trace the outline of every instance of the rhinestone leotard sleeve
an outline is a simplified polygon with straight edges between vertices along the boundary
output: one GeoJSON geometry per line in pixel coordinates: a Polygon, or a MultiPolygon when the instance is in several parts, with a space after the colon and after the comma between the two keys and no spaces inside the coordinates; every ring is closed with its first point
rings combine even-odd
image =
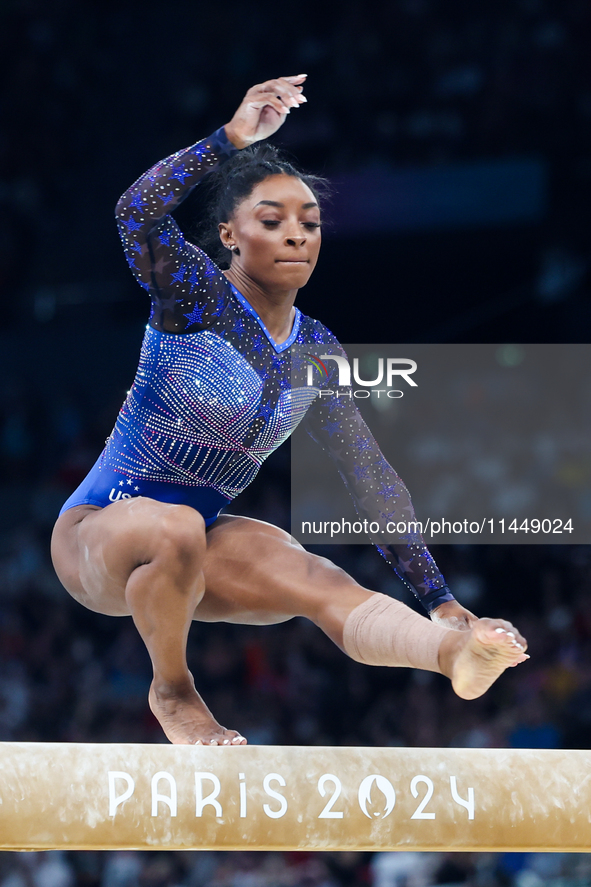
{"type": "MultiPolygon", "coordinates": [[[[417,531],[401,535],[399,540],[383,544],[385,529],[388,522],[408,524],[416,519],[408,489],[381,452],[377,443],[359,412],[351,395],[350,387],[338,385],[335,371],[326,384],[335,394],[329,398],[317,398],[308,411],[304,420],[306,430],[329,454],[347,487],[360,517],[379,524],[380,530],[375,536],[370,534],[371,541],[429,613],[443,603],[454,599],[422,537],[417,531]]],[[[347,356],[337,340],[330,334],[327,342],[332,352],[347,356]]],[[[392,533],[387,533],[386,538],[393,539],[392,533]]]]}
{"type": "Polygon", "coordinates": [[[121,197],[116,206],[116,217],[128,264],[139,283],[149,293],[152,303],[150,326],[157,330],[174,333],[193,332],[208,328],[223,311],[230,292],[228,283],[217,267],[202,250],[187,241],[170,213],[183,201],[209,170],[238,150],[228,141],[223,126],[211,136],[160,161],[137,180],[121,197]]]}

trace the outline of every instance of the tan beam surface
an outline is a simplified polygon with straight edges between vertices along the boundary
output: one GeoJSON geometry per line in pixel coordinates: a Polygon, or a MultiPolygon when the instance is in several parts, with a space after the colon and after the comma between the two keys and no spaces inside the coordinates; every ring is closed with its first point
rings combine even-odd
{"type": "Polygon", "coordinates": [[[586,851],[591,849],[591,752],[543,750],[289,747],[250,746],[234,748],[114,744],[0,743],[0,849],[213,849],[520,850],[553,850],[586,851]]]}

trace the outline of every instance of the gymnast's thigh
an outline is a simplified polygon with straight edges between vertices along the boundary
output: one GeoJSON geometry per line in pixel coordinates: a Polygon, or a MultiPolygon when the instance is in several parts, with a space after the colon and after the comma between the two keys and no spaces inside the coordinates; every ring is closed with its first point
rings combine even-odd
{"type": "Polygon", "coordinates": [[[206,530],[206,549],[204,565],[205,593],[194,618],[205,621],[223,620],[258,624],[278,622],[296,616],[306,616],[326,630],[326,609],[347,612],[366,599],[372,592],[362,587],[349,575],[326,558],[309,553],[287,532],[271,524],[256,519],[224,514],[206,530]]]}
{"type": "Polygon", "coordinates": [[[125,598],[127,581],[136,568],[168,556],[178,563],[178,553],[191,552],[189,569],[200,569],[205,553],[205,523],[199,512],[189,506],[164,503],[144,497],[116,501],[103,508],[90,505],[76,506],[64,512],[58,519],[54,528],[51,546],[53,563],[58,577],[68,592],[80,603],[92,610],[109,615],[129,615],[130,611],[125,598]]]}

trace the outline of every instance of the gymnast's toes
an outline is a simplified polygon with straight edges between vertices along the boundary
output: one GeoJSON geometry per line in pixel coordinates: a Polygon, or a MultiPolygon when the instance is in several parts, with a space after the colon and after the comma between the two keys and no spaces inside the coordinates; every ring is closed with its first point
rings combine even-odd
{"type": "Polygon", "coordinates": [[[243,745],[247,744],[246,738],[234,731],[224,731],[226,735],[224,738],[218,737],[219,738],[202,739],[200,738],[195,740],[193,744],[201,746],[230,746],[243,745]],[[235,734],[230,738],[229,733],[235,734]]]}

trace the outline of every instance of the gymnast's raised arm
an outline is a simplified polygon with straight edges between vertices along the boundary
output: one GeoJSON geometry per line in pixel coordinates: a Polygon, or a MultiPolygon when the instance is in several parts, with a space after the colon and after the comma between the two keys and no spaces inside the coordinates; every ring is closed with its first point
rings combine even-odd
{"type": "MultiPolygon", "coordinates": [[[[128,265],[141,286],[149,293],[152,301],[151,326],[156,329],[176,333],[197,331],[209,327],[223,311],[229,297],[229,287],[222,273],[203,251],[186,240],[170,213],[178,207],[205,175],[241,148],[270,135],[282,124],[291,107],[298,106],[300,101],[286,95],[284,86],[279,81],[271,81],[279,95],[269,94],[269,83],[256,85],[249,90],[230,122],[209,137],[158,162],[136,181],[120,198],[116,207],[116,217],[128,265]]],[[[287,82],[301,82],[302,78],[283,78],[287,82]]]]}

